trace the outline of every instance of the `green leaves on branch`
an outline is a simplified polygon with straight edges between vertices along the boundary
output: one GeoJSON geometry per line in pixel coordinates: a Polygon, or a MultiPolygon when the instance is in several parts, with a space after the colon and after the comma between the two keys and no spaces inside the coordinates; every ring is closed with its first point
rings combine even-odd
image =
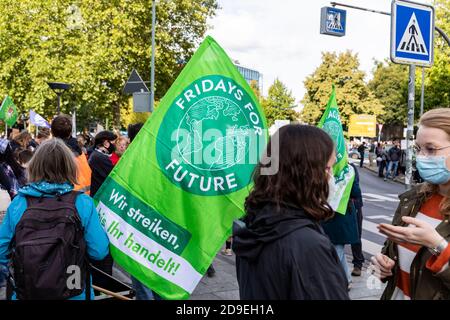
{"type": "MultiPolygon", "coordinates": [[[[47,86],[47,81],[58,81],[72,83],[74,87],[63,96],[62,112],[69,113],[76,107],[80,126],[85,126],[91,121],[96,120],[104,122],[107,117],[116,127],[127,124],[120,121],[122,108],[127,111],[128,97],[122,94],[122,89],[132,69],[136,68],[145,81],[150,79],[151,9],[152,0],[122,0],[100,1],[91,0],[57,1],[32,0],[22,1],[5,0],[0,2],[0,94],[11,96],[23,112],[32,108],[48,118],[55,114],[56,96],[47,86]]],[[[217,0],[163,0],[157,1],[156,58],[156,100],[161,98],[180,72],[184,62],[188,60],[207,29],[207,19],[215,14],[218,7],[217,0]]]]}
{"type": "Polygon", "coordinates": [[[298,120],[299,114],[294,110],[293,110],[295,99],[292,95],[291,91],[287,89],[287,88],[279,79],[275,79],[275,80],[271,87],[269,88],[267,97],[261,99],[261,103],[267,119],[268,127],[274,124],[275,120],[289,120],[294,121],[298,120]]]}
{"type": "Polygon", "coordinates": [[[342,123],[345,128],[348,124],[350,115],[363,113],[372,114],[379,116],[383,114],[383,106],[380,102],[369,89],[364,81],[364,72],[359,69],[359,62],[357,54],[353,54],[349,51],[339,54],[327,52],[322,54],[322,64],[303,82],[307,91],[302,102],[304,106],[302,113],[302,121],[316,126],[326,107],[331,91],[332,84],[335,83],[337,102],[339,109],[342,123]]]}

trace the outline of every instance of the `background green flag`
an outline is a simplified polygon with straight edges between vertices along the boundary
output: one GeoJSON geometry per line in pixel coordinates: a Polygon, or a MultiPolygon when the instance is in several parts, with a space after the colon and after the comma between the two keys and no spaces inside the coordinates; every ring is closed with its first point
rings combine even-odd
{"type": "Polygon", "coordinates": [[[336,192],[330,201],[330,204],[335,211],[345,215],[355,175],[353,167],[349,166],[348,161],[348,156],[340,117],[336,99],[335,88],[333,84],[332,88],[332,92],[325,111],[318,125],[319,128],[321,128],[329,134],[335,143],[336,149],[336,162],[333,168],[336,186],[336,192]]]}
{"type": "Polygon", "coordinates": [[[187,299],[198,283],[231,232],[232,222],[244,214],[244,201],[249,192],[252,172],[267,144],[267,125],[260,106],[251,89],[223,50],[211,37],[207,37],[188,63],[95,196],[100,217],[111,242],[111,250],[114,260],[132,275],[166,299],[187,299]]]}
{"type": "Polygon", "coordinates": [[[18,113],[17,108],[10,97],[6,96],[0,108],[0,119],[4,121],[8,126],[13,126],[16,122],[18,117],[18,113]]]}

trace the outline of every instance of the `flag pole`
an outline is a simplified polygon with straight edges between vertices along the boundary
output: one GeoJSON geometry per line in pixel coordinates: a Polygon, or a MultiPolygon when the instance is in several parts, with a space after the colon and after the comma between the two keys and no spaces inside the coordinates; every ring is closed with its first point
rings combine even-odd
{"type": "MultiPolygon", "coordinates": [[[[5,139],[8,139],[8,135],[7,126],[6,119],[3,119],[3,120],[5,124],[5,139]]],[[[0,106],[0,110],[2,110],[3,106],[4,103],[7,97],[7,95],[3,100],[0,106]]]]}

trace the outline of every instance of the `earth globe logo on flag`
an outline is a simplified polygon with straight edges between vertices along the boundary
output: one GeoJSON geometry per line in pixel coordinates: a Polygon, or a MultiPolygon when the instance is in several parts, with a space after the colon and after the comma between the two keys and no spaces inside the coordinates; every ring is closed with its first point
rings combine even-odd
{"type": "Polygon", "coordinates": [[[342,131],[342,126],[340,120],[340,116],[336,110],[332,110],[329,114],[327,120],[324,124],[322,129],[328,133],[334,142],[336,146],[336,152],[337,162],[342,159],[345,155],[346,149],[344,137],[342,131]]]}
{"type": "Polygon", "coordinates": [[[265,145],[265,136],[263,132],[263,121],[251,96],[238,84],[230,78],[217,75],[212,75],[198,79],[185,88],[179,96],[175,98],[166,114],[158,132],[157,145],[157,157],[161,169],[171,182],[179,186],[184,190],[192,193],[204,195],[213,195],[224,194],[236,191],[249,184],[254,167],[257,163],[265,145]]]}
{"type": "Polygon", "coordinates": [[[243,111],[240,106],[231,100],[222,96],[214,96],[201,99],[188,109],[179,125],[178,134],[185,130],[188,132],[186,136],[187,140],[185,143],[177,144],[179,154],[185,162],[200,170],[221,170],[229,168],[240,162],[245,156],[247,152],[247,138],[250,133],[250,124],[243,111]],[[211,156],[210,159],[205,159],[203,154],[204,146],[201,133],[203,128],[213,128],[220,131],[223,135],[217,137],[211,145],[212,152],[207,154],[211,156]]]}

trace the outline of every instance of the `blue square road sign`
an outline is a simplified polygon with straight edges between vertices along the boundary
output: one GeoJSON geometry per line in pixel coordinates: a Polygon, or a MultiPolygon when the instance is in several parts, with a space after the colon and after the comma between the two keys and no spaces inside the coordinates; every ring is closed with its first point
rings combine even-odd
{"type": "Polygon", "coordinates": [[[346,29],[346,10],[339,9],[332,7],[322,7],[321,10],[321,26],[320,33],[323,34],[337,36],[344,36],[346,29]]]}
{"type": "Polygon", "coordinates": [[[434,9],[432,6],[403,0],[392,1],[391,24],[391,60],[396,63],[405,64],[413,64],[428,67],[433,64],[434,50],[434,9]]]}

